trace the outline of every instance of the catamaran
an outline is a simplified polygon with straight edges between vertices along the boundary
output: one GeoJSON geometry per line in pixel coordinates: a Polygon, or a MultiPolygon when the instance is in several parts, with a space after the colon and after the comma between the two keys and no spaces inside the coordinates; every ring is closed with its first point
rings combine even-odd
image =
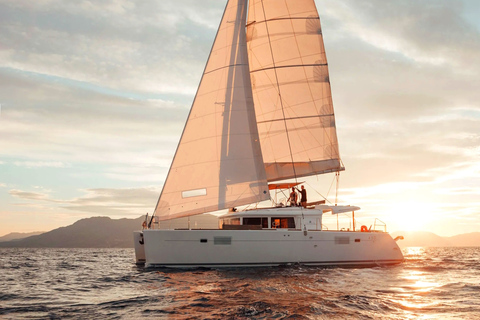
{"type": "Polygon", "coordinates": [[[295,264],[326,266],[368,266],[397,264],[405,260],[396,242],[386,231],[355,226],[354,213],[361,208],[351,206],[325,205],[322,201],[306,203],[299,207],[295,201],[275,202],[269,207],[241,210],[237,208],[270,200],[273,190],[295,188],[302,177],[344,171],[339,152],[328,68],[320,20],[314,0],[229,0],[227,4],[182,135],[153,215],[142,231],[134,232],[136,262],[151,267],[220,267],[273,266],[295,264]],[[167,220],[213,212],[227,208],[228,213],[219,217],[218,228],[199,229],[189,225],[183,229],[162,230],[157,224],[167,220]],[[352,212],[353,227],[346,230],[326,230],[321,223],[325,213],[337,214],[352,212]]]}

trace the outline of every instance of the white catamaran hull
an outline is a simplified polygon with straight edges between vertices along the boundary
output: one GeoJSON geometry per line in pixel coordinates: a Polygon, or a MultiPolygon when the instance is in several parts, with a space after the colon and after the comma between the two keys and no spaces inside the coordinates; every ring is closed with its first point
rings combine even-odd
{"type": "Polygon", "coordinates": [[[145,262],[146,267],[173,267],[178,268],[203,267],[273,266],[295,264],[326,266],[368,266],[397,264],[403,262],[404,258],[397,244],[388,233],[380,232],[317,231],[313,230],[308,231],[281,229],[270,229],[266,230],[143,230],[143,245],[141,232],[137,232],[135,238],[137,263],[145,262]]]}

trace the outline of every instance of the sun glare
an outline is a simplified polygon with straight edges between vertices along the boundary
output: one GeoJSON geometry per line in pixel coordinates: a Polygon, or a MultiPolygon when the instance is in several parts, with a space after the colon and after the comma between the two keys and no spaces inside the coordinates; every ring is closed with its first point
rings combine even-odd
{"type": "Polygon", "coordinates": [[[390,210],[390,214],[389,219],[396,225],[395,229],[406,231],[412,231],[427,230],[429,224],[434,218],[435,213],[434,208],[431,204],[419,202],[409,202],[395,205],[395,207],[390,210]]]}

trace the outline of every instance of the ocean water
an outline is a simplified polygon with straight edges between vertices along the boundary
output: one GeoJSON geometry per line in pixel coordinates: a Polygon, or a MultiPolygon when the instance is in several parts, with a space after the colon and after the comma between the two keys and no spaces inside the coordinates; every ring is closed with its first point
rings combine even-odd
{"type": "Polygon", "coordinates": [[[184,271],[164,269],[152,270],[134,266],[134,249],[4,249],[0,250],[0,319],[248,319],[480,319],[480,248],[404,248],[406,263],[391,267],[360,268],[350,269],[295,266],[274,268],[202,269],[184,271]]]}

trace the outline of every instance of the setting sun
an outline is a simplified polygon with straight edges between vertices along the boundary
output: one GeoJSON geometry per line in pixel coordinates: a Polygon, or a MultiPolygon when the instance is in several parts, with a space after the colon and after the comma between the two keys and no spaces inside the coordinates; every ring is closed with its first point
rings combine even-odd
{"type": "Polygon", "coordinates": [[[388,213],[389,219],[392,223],[392,226],[395,225],[395,229],[406,231],[412,231],[427,230],[430,222],[435,219],[435,210],[433,205],[429,203],[419,202],[407,202],[405,203],[398,203],[394,205],[392,209],[388,213]]]}

